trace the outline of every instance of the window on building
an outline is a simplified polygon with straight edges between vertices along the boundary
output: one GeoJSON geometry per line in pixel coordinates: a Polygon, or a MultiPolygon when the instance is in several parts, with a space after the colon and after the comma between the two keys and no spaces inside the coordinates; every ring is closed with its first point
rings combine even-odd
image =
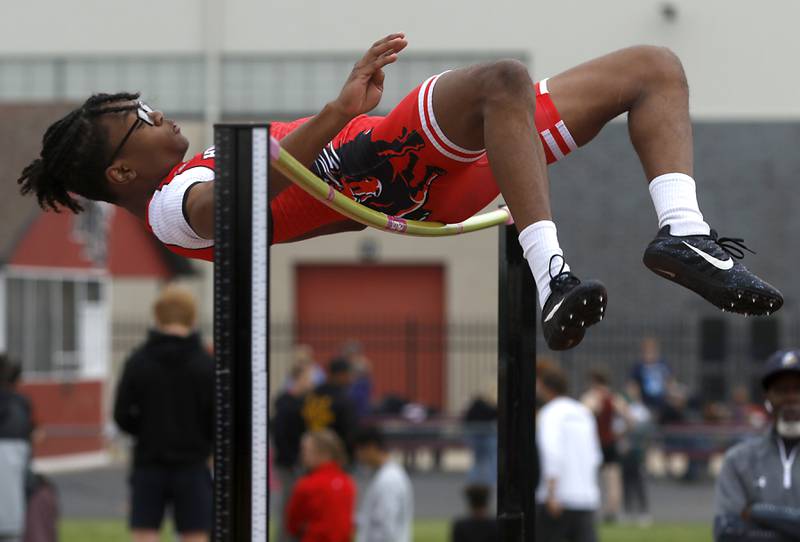
{"type": "MultiPolygon", "coordinates": [[[[81,57],[0,58],[0,102],[29,101],[81,101],[93,93],[125,91],[138,92],[152,105],[176,117],[189,118],[202,118],[206,104],[206,69],[203,56],[198,55],[173,55],[154,57],[115,57],[111,56],[81,57]]],[[[337,54],[311,56],[284,54],[228,54],[222,58],[220,84],[222,114],[227,118],[253,118],[276,119],[302,116],[317,111],[339,91],[359,53],[337,54]]],[[[376,113],[385,113],[411,90],[428,77],[445,70],[500,58],[514,58],[525,61],[525,53],[518,51],[499,52],[404,54],[401,61],[387,69],[383,99],[376,113]]]]}
{"type": "Polygon", "coordinates": [[[6,327],[8,351],[13,358],[20,360],[26,375],[46,375],[77,372],[81,366],[80,351],[82,327],[82,313],[87,307],[104,303],[106,286],[102,279],[86,278],[63,278],[15,276],[11,273],[6,283],[6,327]]]}

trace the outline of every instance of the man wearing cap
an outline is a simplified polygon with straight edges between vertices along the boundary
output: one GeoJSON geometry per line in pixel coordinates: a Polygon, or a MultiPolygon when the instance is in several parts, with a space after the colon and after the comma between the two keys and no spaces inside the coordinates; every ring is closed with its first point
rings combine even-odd
{"type": "Polygon", "coordinates": [[[753,541],[786,542],[800,539],[800,461],[796,461],[800,448],[800,350],[784,350],[773,354],[765,363],[762,380],[765,397],[765,407],[772,419],[769,433],[739,444],[727,452],[717,484],[715,502],[714,536],[716,542],[749,542],[753,541]]]}

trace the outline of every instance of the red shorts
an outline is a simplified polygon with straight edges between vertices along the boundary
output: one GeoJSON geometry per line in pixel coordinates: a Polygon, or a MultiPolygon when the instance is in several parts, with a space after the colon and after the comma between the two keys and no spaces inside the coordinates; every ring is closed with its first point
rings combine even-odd
{"type": "MultiPolygon", "coordinates": [[[[449,140],[437,124],[432,105],[432,96],[438,76],[430,78],[404,98],[386,117],[360,116],[352,120],[336,137],[314,165],[315,172],[342,193],[368,207],[386,214],[407,219],[447,222],[460,222],[474,215],[493,201],[499,194],[485,151],[464,149],[449,140]]],[[[340,214],[314,199],[297,186],[291,186],[275,198],[271,204],[274,228],[273,243],[290,241],[323,227],[346,219],[340,214]]],[[[535,123],[549,164],[578,148],[550,98],[545,80],[535,85],[536,103],[535,123]]],[[[272,134],[280,139],[307,120],[302,119],[291,123],[272,123],[272,134]]]]}

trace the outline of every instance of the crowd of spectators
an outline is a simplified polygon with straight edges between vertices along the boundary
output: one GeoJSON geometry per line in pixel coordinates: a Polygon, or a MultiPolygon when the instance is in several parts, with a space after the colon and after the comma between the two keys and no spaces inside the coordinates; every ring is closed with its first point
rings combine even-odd
{"type": "Polygon", "coordinates": [[[708,477],[712,458],[724,457],[717,483],[715,534],[716,542],[742,542],[746,540],[792,541],[800,529],[800,463],[795,461],[800,440],[800,351],[780,351],[765,362],[761,393],[768,399],[762,405],[752,401],[751,386],[734,385],[725,401],[710,400],[702,389],[695,391],[677,379],[654,338],[645,338],[641,344],[641,354],[626,375],[617,370],[613,379],[606,367],[588,367],[584,376],[587,384],[582,394],[570,389],[565,372],[556,363],[541,358],[537,363],[537,447],[540,457],[541,481],[537,493],[537,534],[547,540],[594,541],[594,522],[599,519],[609,522],[632,519],[644,527],[652,523],[648,484],[648,465],[661,465],[669,475],[672,459],[684,458],[681,480],[692,481],[708,477]]]}
{"type": "Polygon", "coordinates": [[[318,365],[309,348],[298,348],[287,381],[275,402],[271,430],[275,470],[280,481],[278,541],[308,541],[345,542],[354,539],[358,542],[410,542],[412,538],[413,512],[413,491],[410,480],[403,467],[392,459],[383,433],[376,426],[361,422],[371,409],[371,391],[370,364],[359,345],[351,342],[344,345],[339,354],[328,363],[323,377],[316,376],[318,365]],[[369,473],[356,508],[356,473],[359,468],[369,473]]]}
{"type": "MultiPolygon", "coordinates": [[[[754,449],[737,447],[726,456],[718,484],[715,541],[739,541],[734,535],[751,529],[766,540],[783,541],[781,528],[800,516],[800,472],[794,471],[800,433],[798,352],[782,353],[763,380],[763,392],[771,401],[764,405],[753,402],[750,388],[741,384],[731,389],[728,402],[708,401],[678,380],[654,337],[641,341],[641,353],[625,374],[599,365],[586,368],[584,388],[572,389],[566,372],[551,360],[536,361],[537,418],[536,434],[540,484],[536,491],[536,539],[590,542],[597,540],[597,521],[633,520],[644,526],[652,523],[648,484],[648,459],[652,450],[687,456],[684,480],[699,478],[712,452],[719,454],[746,434],[772,429],[761,443],[782,468],[776,482],[769,473],[755,477],[758,488],[736,486],[740,470],[753,470],[747,455],[754,449]],[[722,440],[713,440],[705,429],[710,425],[732,428],[722,440]],[[783,487],[772,500],[763,497],[774,484],[783,487]]],[[[348,342],[326,363],[319,363],[309,345],[296,346],[291,367],[273,405],[270,429],[272,478],[277,487],[275,518],[279,542],[411,542],[415,492],[403,465],[394,460],[386,436],[369,415],[391,412],[403,417],[408,403],[392,410],[386,401],[373,403],[372,365],[358,342],[348,342]]],[[[129,525],[134,542],[157,541],[165,513],[171,509],[175,528],[182,542],[208,541],[212,518],[213,358],[196,329],[196,301],[187,290],[167,286],[154,303],[154,325],[146,339],[126,360],[116,391],[113,413],[116,424],[134,440],[130,472],[129,525]]],[[[48,479],[33,475],[30,468],[35,430],[30,402],[14,388],[20,375],[19,366],[0,356],[0,542],[48,542],[56,539],[57,493],[48,479]]],[[[487,542],[498,538],[498,526],[490,502],[497,480],[497,387],[487,386],[466,404],[459,421],[472,460],[463,494],[467,504],[467,515],[453,519],[450,535],[451,542],[487,542]]]]}

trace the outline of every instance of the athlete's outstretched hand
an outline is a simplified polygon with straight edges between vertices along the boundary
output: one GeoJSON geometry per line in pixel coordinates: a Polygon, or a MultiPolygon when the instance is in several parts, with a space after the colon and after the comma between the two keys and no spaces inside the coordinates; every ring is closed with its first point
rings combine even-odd
{"type": "Polygon", "coordinates": [[[408,45],[403,33],[395,33],[375,42],[362,58],[355,65],[343,87],[338,98],[332,104],[342,113],[351,118],[374,109],[379,104],[382,94],[385,75],[382,68],[396,61],[398,53],[408,45]]]}

